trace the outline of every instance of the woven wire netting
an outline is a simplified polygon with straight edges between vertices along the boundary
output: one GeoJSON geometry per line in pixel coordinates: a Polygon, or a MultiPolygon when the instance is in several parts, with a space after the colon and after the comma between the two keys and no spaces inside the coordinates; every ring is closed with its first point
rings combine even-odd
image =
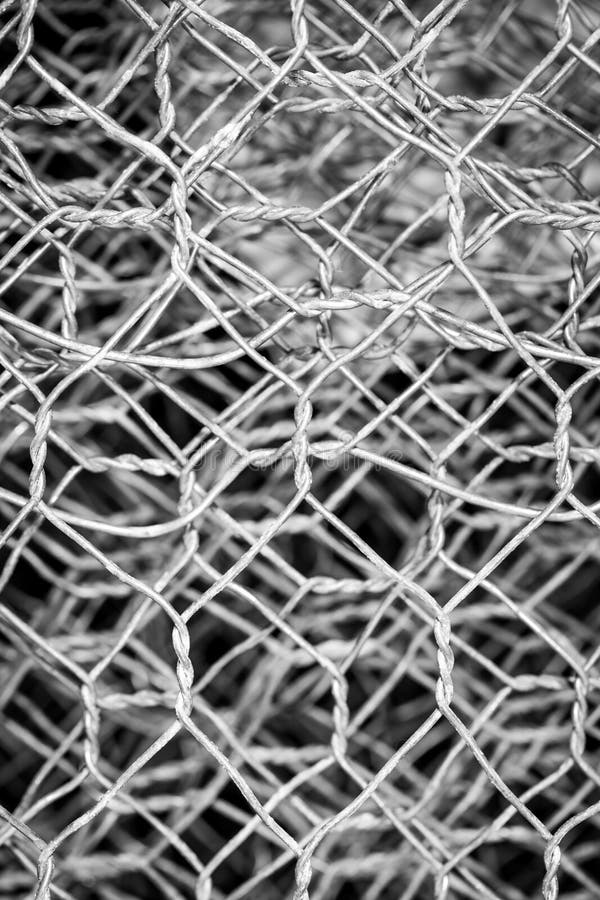
{"type": "Polygon", "coordinates": [[[42,900],[266,900],[555,899],[600,897],[600,612],[597,600],[600,569],[600,241],[600,9],[595,0],[409,0],[105,0],[3,0],[1,9],[0,140],[0,515],[0,897],[42,900]]]}

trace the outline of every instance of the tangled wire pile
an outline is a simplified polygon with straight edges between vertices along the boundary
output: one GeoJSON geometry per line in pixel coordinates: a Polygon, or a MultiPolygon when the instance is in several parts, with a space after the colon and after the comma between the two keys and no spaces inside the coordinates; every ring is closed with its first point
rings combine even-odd
{"type": "Polygon", "coordinates": [[[169,0],[2,0],[1,10],[0,137],[0,516],[0,897],[42,900],[411,900],[600,898],[600,613],[596,592],[600,571],[600,209],[600,7],[592,0],[169,0]]]}

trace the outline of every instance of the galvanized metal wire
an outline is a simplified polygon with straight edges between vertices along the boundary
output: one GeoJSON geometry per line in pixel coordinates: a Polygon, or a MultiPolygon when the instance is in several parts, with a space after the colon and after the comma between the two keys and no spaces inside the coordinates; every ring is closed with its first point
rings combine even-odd
{"type": "Polygon", "coordinates": [[[594,0],[353,0],[106,0],[2,0],[1,10],[0,139],[0,515],[0,897],[42,900],[244,900],[422,900],[599,898],[600,540],[600,242],[600,11],[594,0]]]}

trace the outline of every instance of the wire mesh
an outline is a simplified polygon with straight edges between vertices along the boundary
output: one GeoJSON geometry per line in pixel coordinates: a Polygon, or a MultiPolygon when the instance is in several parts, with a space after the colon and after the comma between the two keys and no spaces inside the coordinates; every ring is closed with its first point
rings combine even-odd
{"type": "Polygon", "coordinates": [[[428,0],[171,0],[2,0],[1,10],[0,374],[0,566],[0,897],[42,900],[210,900],[418,900],[599,898],[599,576],[600,172],[600,11],[594,0],[428,0]]]}

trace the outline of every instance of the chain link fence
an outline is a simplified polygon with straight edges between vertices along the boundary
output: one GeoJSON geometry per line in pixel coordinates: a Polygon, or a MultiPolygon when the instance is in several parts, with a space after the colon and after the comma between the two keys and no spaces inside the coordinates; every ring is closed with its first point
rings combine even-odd
{"type": "Polygon", "coordinates": [[[600,609],[600,435],[600,8],[594,0],[171,0],[4,0],[0,4],[0,233],[0,897],[41,900],[454,900],[589,900],[600,895],[600,609]]]}

